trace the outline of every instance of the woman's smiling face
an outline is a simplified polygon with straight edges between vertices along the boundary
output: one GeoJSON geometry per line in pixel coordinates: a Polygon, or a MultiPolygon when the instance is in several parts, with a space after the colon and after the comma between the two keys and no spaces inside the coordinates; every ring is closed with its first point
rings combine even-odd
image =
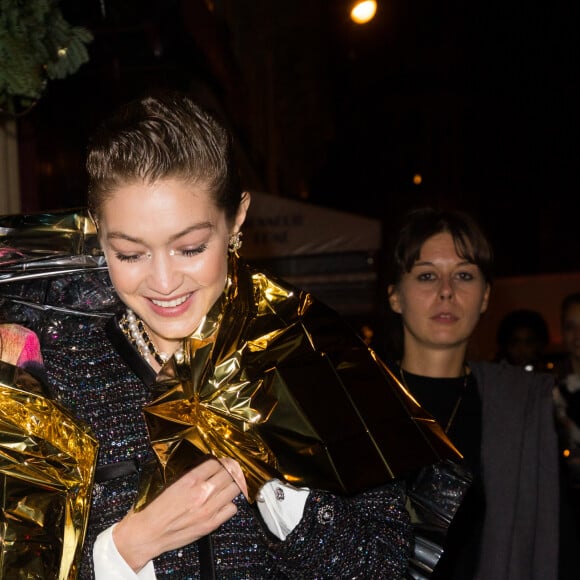
{"type": "Polygon", "coordinates": [[[228,241],[231,234],[239,230],[244,221],[250,197],[245,195],[233,223],[228,223],[225,212],[217,206],[210,192],[199,182],[192,183],[176,179],[164,179],[154,183],[133,182],[114,191],[103,203],[99,218],[99,239],[106,257],[111,280],[121,300],[142,319],[151,339],[159,351],[173,353],[179,346],[180,340],[193,332],[224,290],[227,274],[228,241]]]}

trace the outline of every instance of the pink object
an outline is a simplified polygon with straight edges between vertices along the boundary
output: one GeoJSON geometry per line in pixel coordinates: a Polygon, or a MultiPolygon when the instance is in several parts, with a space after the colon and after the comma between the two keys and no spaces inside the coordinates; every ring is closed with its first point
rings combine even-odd
{"type": "Polygon", "coordinates": [[[18,366],[22,366],[28,363],[34,363],[43,364],[43,361],[38,337],[33,331],[18,324],[8,323],[0,324],[1,350],[0,359],[11,364],[18,366]]]}

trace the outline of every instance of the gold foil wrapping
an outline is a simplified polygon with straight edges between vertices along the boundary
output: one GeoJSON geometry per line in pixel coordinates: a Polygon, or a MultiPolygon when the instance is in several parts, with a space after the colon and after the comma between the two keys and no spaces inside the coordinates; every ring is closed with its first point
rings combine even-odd
{"type": "Polygon", "coordinates": [[[44,279],[92,269],[106,270],[106,264],[98,245],[95,226],[86,209],[76,209],[50,213],[32,214],[19,214],[0,216],[0,283],[22,280],[44,279]]]}
{"type": "MultiPolygon", "coordinates": [[[[44,396],[42,385],[33,377],[21,369],[0,361],[0,479],[1,485],[0,578],[24,578],[32,580],[72,580],[77,578],[82,545],[85,534],[98,447],[87,427],[54,402],[44,396]]],[[[105,266],[99,254],[94,225],[84,209],[49,213],[0,216],[0,276],[1,320],[19,322],[40,333],[38,320],[70,312],[74,314],[89,302],[83,297],[63,292],[49,292],[47,280],[71,278],[71,274],[105,270],[105,266]],[[50,304],[53,295],[59,299],[55,304],[50,304]]]]}
{"type": "MultiPolygon", "coordinates": [[[[208,456],[237,458],[248,482],[250,502],[263,484],[274,476],[296,485],[349,494],[367,489],[445,459],[457,459],[461,456],[434,420],[428,416],[379,359],[357,338],[336,313],[319,303],[313,296],[239,263],[232,255],[226,291],[192,336],[184,341],[184,361],[170,360],[158,377],[156,399],[143,410],[157,460],[143,478],[137,509],[153,498],[165,485],[208,456]]],[[[100,254],[93,225],[85,209],[48,214],[0,216],[0,245],[9,247],[0,260],[0,295],[3,307],[14,321],[45,331],[65,331],[68,317],[114,314],[116,306],[114,294],[100,272],[106,273],[106,264],[100,254]]],[[[87,472],[97,446],[79,424],[69,458],[59,469],[60,476],[45,485],[43,472],[55,476],[52,460],[37,459],[31,463],[41,485],[33,477],[25,478],[19,492],[24,502],[42,491],[44,499],[23,511],[37,514],[48,532],[47,518],[40,514],[68,514],[61,522],[77,522],[50,535],[57,548],[63,531],[63,557],[57,556],[60,575],[78,554],[84,531],[81,521],[88,510],[87,472]]],[[[13,562],[26,553],[4,543],[3,556],[13,562]]],[[[15,447],[26,452],[26,443],[37,438],[14,426],[22,442],[15,447]]],[[[40,567],[40,554],[60,554],[57,549],[35,552],[40,567]]],[[[23,406],[33,401],[50,406],[48,400],[31,398],[23,406]]],[[[57,425],[60,419],[50,421],[59,440],[57,425]]],[[[6,394],[24,397],[17,389],[6,394]]],[[[12,427],[5,432],[10,446],[12,427]]],[[[73,578],[75,565],[68,567],[73,578]]],[[[55,408],[53,417],[63,412],[55,408]]]]}
{"type": "MultiPolygon", "coordinates": [[[[0,216],[0,237],[2,246],[15,249],[17,255],[24,256],[47,257],[61,254],[67,257],[89,255],[99,252],[95,226],[86,209],[80,208],[47,213],[27,214],[17,214],[0,216]]],[[[29,262],[29,266],[34,264],[29,262]]]]}
{"type": "Polygon", "coordinates": [[[0,512],[1,516],[0,547],[0,578],[24,578],[32,580],[71,580],[76,579],[90,505],[90,497],[98,446],[86,427],[44,396],[39,382],[24,370],[0,361],[0,512]]]}
{"type": "Polygon", "coordinates": [[[161,488],[207,456],[233,457],[240,463],[248,484],[249,498],[252,502],[261,486],[275,476],[293,484],[351,495],[440,460],[461,457],[434,420],[424,412],[389,371],[351,331],[335,312],[315,300],[312,296],[240,264],[236,256],[231,258],[226,291],[193,335],[184,341],[185,353],[184,361],[170,360],[158,376],[158,398],[145,407],[145,416],[160,468],[142,488],[139,507],[149,502],[161,488]]]}

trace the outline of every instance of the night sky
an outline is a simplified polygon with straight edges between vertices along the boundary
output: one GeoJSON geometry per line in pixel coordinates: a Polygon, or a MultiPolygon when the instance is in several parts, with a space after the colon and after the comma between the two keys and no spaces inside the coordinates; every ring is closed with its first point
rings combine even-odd
{"type": "Polygon", "coordinates": [[[60,4],[70,23],[87,26],[96,36],[89,49],[91,59],[75,76],[52,82],[35,109],[19,121],[23,170],[23,210],[32,212],[84,204],[84,151],[88,135],[100,118],[114,106],[152,87],[168,86],[186,89],[223,117],[237,137],[248,187],[382,219],[387,231],[408,207],[426,204],[466,209],[474,213],[495,242],[498,275],[580,270],[580,246],[576,214],[579,80],[575,3],[498,3],[380,0],[376,18],[366,26],[355,25],[348,20],[349,1],[335,0],[276,2],[269,0],[237,0],[206,2],[199,0],[65,0],[60,4]],[[415,173],[423,176],[420,186],[413,183],[415,173]]]}

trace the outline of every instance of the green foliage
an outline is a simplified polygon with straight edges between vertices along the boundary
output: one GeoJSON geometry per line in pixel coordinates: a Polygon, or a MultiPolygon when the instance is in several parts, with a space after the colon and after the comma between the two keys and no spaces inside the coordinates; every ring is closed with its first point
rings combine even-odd
{"type": "Polygon", "coordinates": [[[93,40],[93,36],[86,28],[73,26],[66,22],[58,6],[59,0],[0,0],[0,113],[14,114],[31,106],[42,96],[49,80],[62,79],[78,70],[80,66],[89,60],[87,45],[93,40]]]}

